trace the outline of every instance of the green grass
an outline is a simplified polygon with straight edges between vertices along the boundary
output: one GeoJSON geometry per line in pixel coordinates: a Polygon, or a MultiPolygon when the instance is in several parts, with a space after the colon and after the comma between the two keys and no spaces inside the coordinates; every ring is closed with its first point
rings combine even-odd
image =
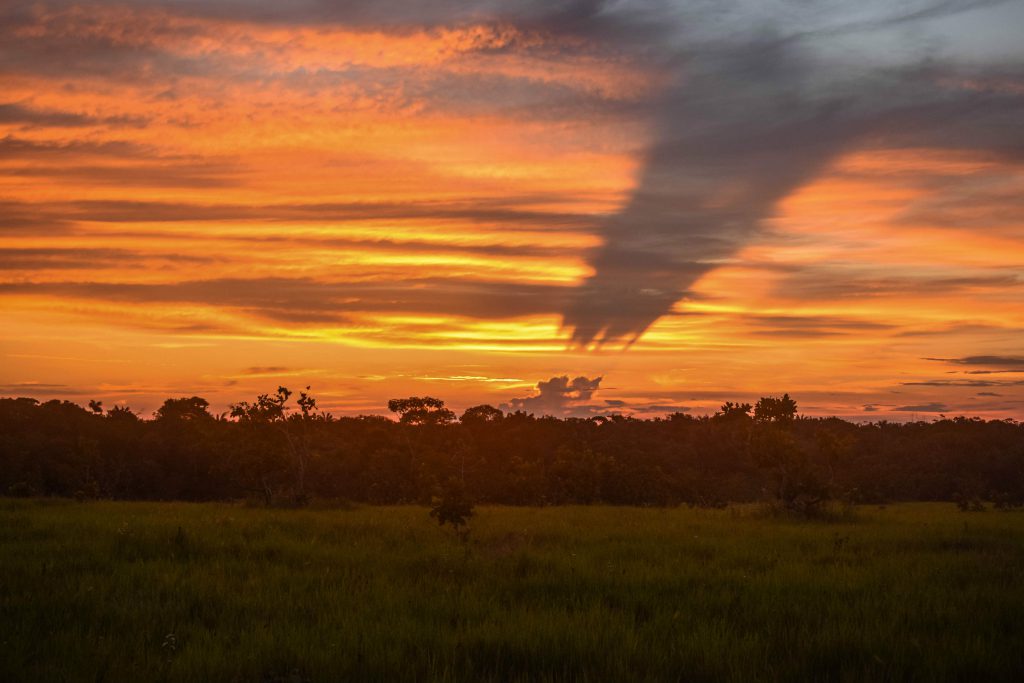
{"type": "Polygon", "coordinates": [[[284,511],[215,504],[88,503],[0,500],[0,681],[90,681],[735,680],[1024,680],[1024,513],[959,514],[952,505],[904,505],[860,510],[855,521],[829,524],[758,517],[752,509],[715,511],[597,507],[478,509],[468,550],[417,507],[284,511]]]}

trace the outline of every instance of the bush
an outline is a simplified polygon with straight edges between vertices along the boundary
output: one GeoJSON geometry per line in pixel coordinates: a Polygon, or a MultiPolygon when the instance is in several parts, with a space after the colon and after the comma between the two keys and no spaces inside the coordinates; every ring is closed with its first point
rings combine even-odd
{"type": "Polygon", "coordinates": [[[468,541],[468,521],[474,514],[474,506],[466,494],[464,486],[459,482],[450,482],[445,488],[440,497],[435,497],[430,511],[430,516],[436,519],[441,527],[447,524],[451,525],[462,542],[468,541]]]}

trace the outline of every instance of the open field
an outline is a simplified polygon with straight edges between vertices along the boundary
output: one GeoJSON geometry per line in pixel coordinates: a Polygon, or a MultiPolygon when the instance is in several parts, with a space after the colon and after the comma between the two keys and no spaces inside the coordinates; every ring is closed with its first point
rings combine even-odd
{"type": "Polygon", "coordinates": [[[639,680],[1022,680],[1024,666],[1024,513],[958,513],[951,504],[921,504],[861,509],[855,521],[831,524],[762,518],[752,509],[718,511],[598,507],[478,509],[468,549],[416,507],[367,507],[348,510],[267,510],[220,504],[171,504],[4,500],[0,502],[0,680],[16,681],[639,680]]]}

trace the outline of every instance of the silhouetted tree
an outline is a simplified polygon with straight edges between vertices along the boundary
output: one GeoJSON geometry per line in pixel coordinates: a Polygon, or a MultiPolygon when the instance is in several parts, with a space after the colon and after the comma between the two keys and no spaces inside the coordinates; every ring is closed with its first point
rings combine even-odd
{"type": "Polygon", "coordinates": [[[213,416],[208,412],[209,404],[205,399],[193,396],[188,398],[167,399],[164,403],[154,414],[157,420],[170,421],[201,421],[212,420],[213,416]]]}
{"type": "Polygon", "coordinates": [[[752,408],[751,403],[736,403],[728,401],[722,405],[720,409],[714,417],[726,420],[749,419],[752,408]]]}
{"type": "Polygon", "coordinates": [[[441,527],[449,523],[453,528],[458,538],[464,543],[468,541],[469,528],[468,524],[469,520],[474,514],[474,507],[465,490],[464,484],[458,480],[452,479],[447,482],[440,496],[433,499],[430,511],[430,516],[436,519],[441,527]]]}
{"type": "Polygon", "coordinates": [[[754,405],[754,419],[758,422],[770,422],[784,424],[791,422],[795,419],[797,410],[796,402],[786,393],[781,398],[763,397],[754,405]]]}
{"type": "Polygon", "coordinates": [[[411,397],[402,399],[393,399],[388,402],[388,409],[399,415],[401,424],[416,425],[446,425],[455,421],[455,414],[450,410],[444,407],[444,401],[431,397],[411,397]]]}
{"type": "Polygon", "coordinates": [[[460,419],[461,424],[482,424],[498,422],[504,418],[504,414],[500,409],[485,404],[472,407],[465,410],[460,419]]]}
{"type": "Polygon", "coordinates": [[[266,504],[272,504],[276,489],[280,487],[277,463],[281,449],[286,453],[285,461],[291,464],[280,469],[291,470],[292,489],[292,502],[301,505],[307,504],[309,498],[306,487],[307,470],[313,453],[311,441],[311,423],[328,420],[328,416],[319,414],[316,409],[316,400],[308,394],[309,386],[298,398],[299,414],[289,414],[288,402],[294,392],[280,385],[274,394],[260,394],[253,403],[243,402],[231,405],[230,416],[235,419],[253,435],[258,459],[259,482],[266,504]],[[275,446],[275,442],[282,444],[283,448],[275,446]],[[275,439],[270,433],[280,436],[275,439]]]}

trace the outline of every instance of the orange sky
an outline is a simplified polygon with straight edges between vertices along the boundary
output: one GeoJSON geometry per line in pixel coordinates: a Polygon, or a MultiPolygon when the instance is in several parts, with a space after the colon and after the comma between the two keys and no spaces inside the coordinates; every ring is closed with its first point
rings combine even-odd
{"type": "MultiPolygon", "coordinates": [[[[677,410],[707,413],[726,400],[790,392],[805,413],[864,419],[930,419],[940,413],[1024,419],[1024,369],[1022,296],[1024,163],[992,143],[953,147],[942,140],[893,143],[881,138],[845,146],[773,204],[752,235],[701,275],[630,347],[619,338],[600,348],[573,346],[561,315],[577,288],[595,273],[594,255],[608,237],[599,226],[630,202],[661,129],[650,101],[686,81],[636,51],[612,49],[585,33],[554,34],[542,25],[476,17],[399,27],[366,21],[282,21],[218,13],[192,14],[171,4],[52,4],[14,12],[3,21],[0,62],[0,395],[120,403],[149,414],[167,396],[200,394],[218,409],[281,385],[306,386],[334,413],[382,412],[388,397],[431,394],[460,408],[533,396],[539,381],[558,376],[603,378],[594,395],[555,398],[553,410],[654,415],[677,410]]],[[[1012,73],[956,87],[1019,100],[1024,86],[1012,73]]]]}

